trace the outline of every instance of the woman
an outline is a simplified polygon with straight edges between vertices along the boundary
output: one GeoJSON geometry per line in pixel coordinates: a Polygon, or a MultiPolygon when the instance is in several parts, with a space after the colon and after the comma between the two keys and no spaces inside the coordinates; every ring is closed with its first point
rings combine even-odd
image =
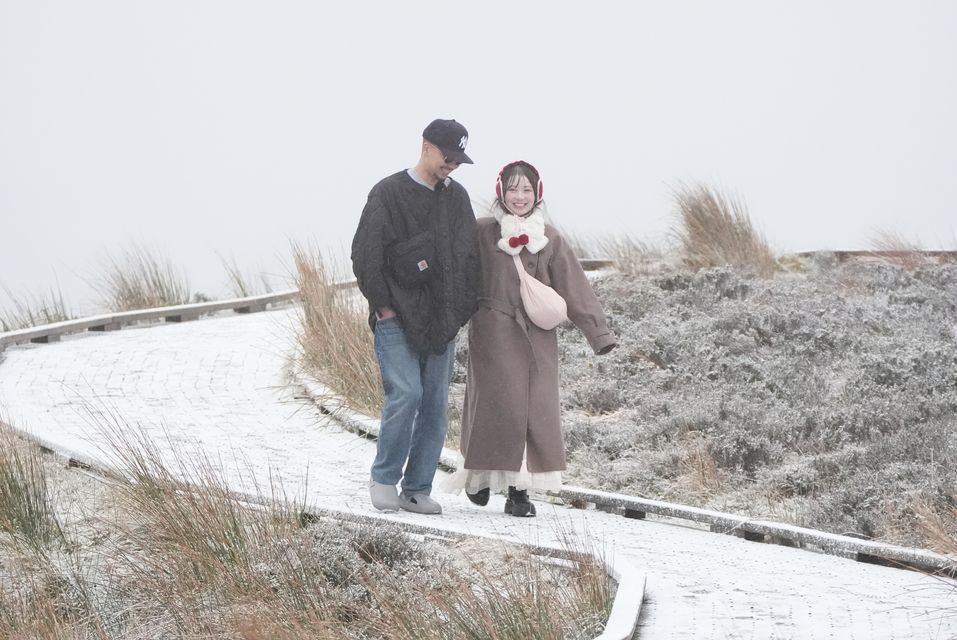
{"type": "Polygon", "coordinates": [[[520,279],[514,256],[519,256],[524,272],[555,289],[566,301],[568,318],[579,328],[596,354],[607,354],[617,343],[607,324],[606,317],[571,247],[555,228],[543,221],[542,182],[537,170],[524,160],[507,164],[499,174],[491,216],[477,220],[482,277],[479,308],[471,319],[469,334],[469,362],[462,423],[461,451],[465,461],[452,486],[464,487],[471,502],[483,506],[488,503],[490,492],[509,488],[504,512],[517,516],[535,516],[535,507],[528,501],[527,489],[550,490],[561,488],[561,473],[565,468],[565,453],[560,424],[557,330],[544,330],[529,320],[520,295],[520,279]]]}

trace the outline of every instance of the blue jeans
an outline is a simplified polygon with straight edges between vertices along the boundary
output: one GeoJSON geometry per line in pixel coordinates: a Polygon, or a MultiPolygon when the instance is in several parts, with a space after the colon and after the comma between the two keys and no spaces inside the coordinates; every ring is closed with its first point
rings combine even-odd
{"type": "Polygon", "coordinates": [[[443,354],[419,354],[410,348],[398,319],[391,318],[376,322],[374,344],[384,390],[384,402],[377,445],[377,454],[371,470],[372,479],[378,483],[395,486],[401,479],[402,490],[408,494],[431,493],[433,479],[444,442],[448,424],[448,391],[451,380],[455,340],[450,341],[443,354]]]}

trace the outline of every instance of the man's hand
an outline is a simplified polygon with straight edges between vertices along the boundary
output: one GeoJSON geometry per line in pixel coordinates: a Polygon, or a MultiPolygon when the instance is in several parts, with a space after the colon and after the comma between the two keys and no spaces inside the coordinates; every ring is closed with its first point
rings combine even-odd
{"type": "Polygon", "coordinates": [[[395,317],[397,316],[396,312],[390,307],[382,307],[376,311],[376,316],[378,320],[384,320],[395,317]]]}

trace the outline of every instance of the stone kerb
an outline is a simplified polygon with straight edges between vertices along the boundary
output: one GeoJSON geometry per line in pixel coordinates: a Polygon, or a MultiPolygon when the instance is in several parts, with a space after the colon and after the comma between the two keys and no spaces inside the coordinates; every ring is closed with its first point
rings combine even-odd
{"type": "Polygon", "coordinates": [[[860,561],[930,572],[952,572],[955,559],[933,552],[872,541],[789,525],[753,519],[744,516],[624,495],[567,486],[555,494],[567,502],[590,503],[603,510],[630,518],[644,518],[647,513],[708,524],[712,532],[737,535],[751,541],[776,543],[786,546],[818,549],[828,554],[860,561]]]}

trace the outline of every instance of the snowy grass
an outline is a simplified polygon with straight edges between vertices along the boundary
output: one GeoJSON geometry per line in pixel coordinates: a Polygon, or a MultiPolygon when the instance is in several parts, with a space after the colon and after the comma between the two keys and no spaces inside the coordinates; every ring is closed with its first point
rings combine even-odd
{"type": "Polygon", "coordinates": [[[467,541],[456,547],[412,539],[392,525],[367,526],[308,516],[303,501],[288,499],[277,485],[254,494],[248,503],[227,490],[218,461],[182,455],[173,441],[158,444],[112,415],[99,415],[118,473],[105,478],[65,469],[5,430],[0,454],[0,473],[12,476],[32,507],[21,523],[7,528],[8,514],[23,512],[3,494],[4,529],[0,530],[0,637],[46,640],[74,638],[286,638],[293,639],[372,638],[449,639],[481,637],[510,638],[589,638],[601,631],[611,603],[613,587],[601,560],[587,554],[569,567],[553,565],[519,547],[484,539],[467,541]],[[46,523],[57,522],[56,535],[44,536],[34,533],[46,523]],[[25,529],[32,541],[22,545],[25,529]]]}
{"type": "Polygon", "coordinates": [[[899,266],[909,271],[913,271],[921,267],[930,265],[934,262],[922,254],[923,249],[919,243],[907,240],[904,236],[897,232],[889,230],[879,230],[874,233],[870,243],[870,247],[875,257],[890,264],[899,266]]]}
{"type": "MultiPolygon", "coordinates": [[[[923,505],[954,531],[957,519],[951,507],[957,497],[957,479],[947,470],[957,468],[957,265],[927,265],[915,270],[885,261],[852,261],[845,264],[796,258],[792,269],[760,278],[754,266],[709,268],[693,272],[661,262],[654,270],[638,269],[597,279],[595,286],[621,344],[608,358],[595,359],[573,326],[559,328],[564,426],[569,455],[568,481],[584,486],[747,514],[842,534],[846,533],[908,545],[928,546],[931,542],[920,529],[917,505],[923,505]]],[[[468,360],[467,341],[458,340],[451,396],[450,442],[453,446],[468,360]]],[[[355,348],[370,359],[364,375],[378,382],[370,335],[363,319],[350,319],[364,343],[355,348]]],[[[329,323],[315,331],[315,344],[329,344],[319,337],[345,333],[329,323]]]]}
{"type": "Polygon", "coordinates": [[[231,293],[235,298],[242,298],[269,293],[273,292],[273,287],[266,274],[261,271],[256,277],[246,273],[237,263],[234,257],[226,258],[219,255],[221,264],[226,272],[231,293]]]}
{"type": "Polygon", "coordinates": [[[957,524],[957,506],[951,506],[949,510],[942,510],[928,504],[920,502],[915,505],[915,511],[918,517],[919,526],[925,540],[930,543],[931,548],[943,554],[951,556],[954,560],[951,570],[957,571],[957,524]]]}
{"type": "Polygon", "coordinates": [[[559,329],[563,376],[562,399],[569,460],[568,481],[584,486],[764,517],[836,533],[849,533],[909,545],[928,546],[929,540],[919,532],[916,505],[921,503],[938,515],[947,531],[957,532],[957,517],[952,508],[957,497],[957,384],[957,265],[939,265],[911,271],[881,262],[862,261],[832,266],[806,265],[804,272],[761,279],[730,267],[652,276],[610,275],[594,283],[621,344],[608,358],[595,359],[572,326],[559,329]]]}
{"type": "Polygon", "coordinates": [[[18,547],[40,555],[50,548],[62,545],[64,541],[63,530],[53,507],[53,500],[39,455],[35,448],[26,446],[7,428],[0,424],[0,532],[6,536],[18,547]]]}
{"type": "Polygon", "coordinates": [[[624,273],[637,274],[654,273],[666,255],[666,249],[626,233],[613,235],[589,236],[562,231],[563,236],[571,245],[576,255],[581,259],[610,259],[616,269],[624,273]]]}
{"type": "Polygon", "coordinates": [[[293,260],[295,267],[295,283],[300,292],[302,303],[301,329],[298,334],[300,356],[305,369],[348,402],[355,409],[371,416],[380,415],[383,399],[383,393],[373,346],[373,336],[367,321],[367,306],[357,291],[334,286],[336,282],[345,279],[345,269],[337,269],[317,248],[293,244],[293,260]]]}
{"type": "Polygon", "coordinates": [[[3,287],[5,293],[10,302],[6,307],[0,309],[0,331],[5,332],[69,320],[75,317],[65,300],[61,291],[53,289],[47,296],[16,296],[7,288],[3,287]]]}
{"type": "Polygon", "coordinates": [[[472,544],[474,557],[485,559],[470,561],[467,569],[468,579],[456,588],[435,590],[427,600],[403,587],[403,578],[368,585],[379,607],[388,612],[388,627],[376,628],[382,636],[399,640],[416,640],[420,638],[495,638],[503,640],[549,640],[561,638],[592,638],[600,634],[608,617],[614,593],[604,562],[587,553],[582,553],[571,563],[545,562],[525,549],[509,548],[498,542],[480,540],[472,544]]]}
{"type": "MultiPolygon", "coordinates": [[[[336,396],[336,401],[328,404],[338,406],[340,398],[353,409],[370,416],[380,416],[383,399],[383,391],[374,349],[374,337],[369,327],[367,304],[357,289],[339,287],[334,284],[349,279],[344,268],[338,268],[315,247],[293,245],[293,262],[295,266],[295,283],[300,292],[302,307],[300,326],[296,334],[300,364],[306,372],[329,388],[336,396]],[[335,340],[329,340],[327,336],[335,336],[335,340]]],[[[461,410],[467,361],[467,348],[464,330],[457,339],[455,364],[450,395],[449,417],[446,446],[457,448],[461,429],[461,410]]]]}
{"type": "Polygon", "coordinates": [[[94,607],[92,582],[84,567],[73,554],[74,548],[63,519],[57,508],[56,488],[49,478],[43,457],[37,447],[23,442],[4,424],[0,422],[0,638],[73,638],[66,628],[76,623],[90,629],[84,637],[106,637],[97,632],[96,624],[86,625],[94,607]]]}
{"type": "MultiPolygon", "coordinates": [[[[111,311],[118,312],[186,304],[191,301],[190,285],[186,276],[180,273],[167,258],[146,247],[136,246],[123,252],[119,258],[108,255],[102,271],[92,284],[100,296],[102,305],[111,311]]],[[[198,293],[195,302],[206,301],[205,297],[198,293]]]]}
{"type": "Polygon", "coordinates": [[[678,221],[674,233],[687,266],[694,270],[731,265],[749,269],[762,276],[770,276],[775,268],[775,258],[766,240],[753,226],[743,201],[725,196],[713,188],[700,184],[679,186],[673,193],[678,221]]]}

